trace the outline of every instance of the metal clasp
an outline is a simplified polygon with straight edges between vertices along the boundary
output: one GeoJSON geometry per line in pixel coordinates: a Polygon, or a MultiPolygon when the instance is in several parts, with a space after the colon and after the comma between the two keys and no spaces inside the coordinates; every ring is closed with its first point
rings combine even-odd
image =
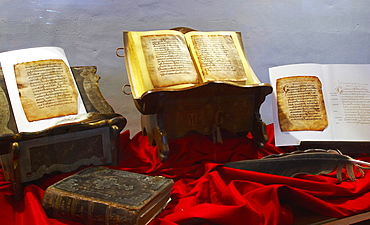
{"type": "Polygon", "coordinates": [[[124,52],[124,47],[120,47],[116,49],[116,56],[121,57],[125,57],[124,52]],[[122,49],[123,53],[122,55],[120,54],[119,54],[120,49],[121,51],[122,49]]]}
{"type": "Polygon", "coordinates": [[[125,84],[122,88],[123,93],[127,95],[131,95],[132,94],[131,87],[129,84],[125,84]],[[126,87],[130,88],[130,91],[128,92],[126,91],[126,87]]]}

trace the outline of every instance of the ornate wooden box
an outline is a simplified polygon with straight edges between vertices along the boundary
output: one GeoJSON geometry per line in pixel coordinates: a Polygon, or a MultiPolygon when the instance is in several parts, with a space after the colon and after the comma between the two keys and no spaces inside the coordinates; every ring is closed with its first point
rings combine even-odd
{"type": "MultiPolygon", "coordinates": [[[[201,46],[209,47],[209,43],[213,44],[205,53],[214,51],[221,56],[223,51],[227,51],[227,57],[221,60],[231,60],[222,66],[228,67],[240,58],[241,64],[245,65],[242,72],[246,74],[245,80],[239,80],[238,70],[232,71],[216,78],[207,79],[206,75],[200,76],[200,72],[204,74],[212,69],[207,70],[201,67],[201,54],[197,55],[199,63],[193,58],[198,49],[192,50],[192,45],[188,43],[183,48],[189,48],[192,56],[189,61],[182,61],[186,54],[186,50],[175,48],[188,40],[186,36],[183,40],[181,34],[186,35],[194,30],[186,28],[176,28],[170,31],[162,31],[142,33],[123,32],[124,54],[131,91],[137,108],[142,113],[142,134],[147,135],[152,145],[157,145],[160,158],[165,159],[170,151],[168,140],[182,137],[191,132],[196,132],[206,135],[214,136],[216,141],[222,141],[220,130],[224,129],[238,134],[251,132],[256,146],[261,147],[266,140],[265,125],[261,120],[259,109],[266,96],[272,92],[272,88],[269,84],[261,83],[255,75],[246,58],[242,45],[240,33],[226,33],[222,32],[210,33],[195,33],[190,37],[199,41],[201,46]],[[195,83],[187,83],[189,70],[182,69],[188,64],[192,64],[192,60],[197,67],[198,76],[195,83]],[[161,79],[169,81],[162,86],[156,85],[161,79]],[[175,66],[180,71],[177,76],[170,79],[172,75],[176,73],[175,66]],[[180,84],[175,85],[167,84],[176,81],[180,84]],[[151,72],[159,74],[154,79],[151,72]],[[182,33],[171,32],[174,30],[182,33]],[[201,39],[206,36],[206,41],[201,39]],[[159,46],[164,42],[164,46],[159,46]],[[150,61],[154,61],[153,66],[150,61]]],[[[203,59],[209,66],[212,62],[208,59],[203,59]]]]}
{"type": "Polygon", "coordinates": [[[126,119],[121,115],[114,113],[113,109],[105,100],[101,94],[98,85],[99,76],[95,74],[97,68],[93,66],[83,66],[79,67],[72,67],[71,69],[87,111],[89,117],[76,123],[68,123],[63,125],[59,125],[37,132],[18,132],[13,113],[10,106],[9,99],[3,77],[2,71],[0,69],[0,102],[2,106],[0,111],[1,117],[0,126],[0,157],[3,171],[6,179],[12,183],[15,191],[16,198],[22,198],[22,183],[28,182],[39,179],[45,174],[56,172],[70,172],[84,165],[104,165],[109,164],[116,165],[118,161],[118,147],[116,140],[119,136],[120,131],[126,126],[126,119]]]}

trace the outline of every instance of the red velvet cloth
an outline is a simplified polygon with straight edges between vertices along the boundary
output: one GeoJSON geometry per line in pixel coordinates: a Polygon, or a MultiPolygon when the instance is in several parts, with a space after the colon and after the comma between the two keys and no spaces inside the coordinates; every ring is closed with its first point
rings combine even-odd
{"type": "MultiPolygon", "coordinates": [[[[326,175],[301,175],[296,178],[284,177],[223,167],[222,163],[232,161],[260,158],[267,155],[292,151],[294,148],[278,148],[274,146],[274,139],[273,126],[268,124],[267,129],[270,141],[261,149],[254,148],[249,137],[225,138],[222,144],[214,144],[206,137],[195,134],[190,134],[183,138],[170,141],[170,154],[167,161],[162,162],[158,159],[156,147],[150,146],[147,137],[138,133],[131,140],[129,131],[122,132],[120,140],[122,145],[121,160],[117,169],[153,175],[161,175],[175,180],[171,196],[172,200],[166,208],[152,221],[150,225],[163,224],[245,224],[293,224],[292,208],[299,207],[322,215],[341,218],[370,210],[370,175],[366,174],[355,182],[347,179],[343,182],[338,182],[334,173],[326,175]]],[[[20,201],[14,201],[12,189],[9,183],[5,181],[2,173],[0,173],[0,224],[24,224],[31,225],[50,224],[54,225],[67,224],[80,224],[75,222],[47,217],[41,204],[45,188],[55,182],[71,174],[50,175],[24,188],[24,199],[20,201]]],[[[367,156],[361,160],[370,161],[367,156]]]]}

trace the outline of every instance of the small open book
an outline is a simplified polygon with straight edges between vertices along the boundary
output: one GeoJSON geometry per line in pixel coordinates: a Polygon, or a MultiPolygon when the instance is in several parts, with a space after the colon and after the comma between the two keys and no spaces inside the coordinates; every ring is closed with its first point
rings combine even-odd
{"type": "Polygon", "coordinates": [[[136,32],[132,31],[128,32],[124,32],[124,38],[125,54],[133,97],[136,99],[140,98],[146,91],[154,89],[178,89],[191,86],[203,84],[209,82],[230,82],[237,85],[243,85],[260,83],[249,64],[244,52],[240,36],[237,32],[230,31],[204,32],[192,31],[185,34],[179,31],[173,30],[156,30],[158,31],[136,32]]]}
{"type": "Polygon", "coordinates": [[[277,146],[295,145],[299,145],[301,141],[358,142],[370,142],[370,136],[370,64],[295,64],[270,68],[270,78],[273,89],[273,105],[275,132],[275,141],[277,146]]]}
{"type": "MultiPolygon", "coordinates": [[[[86,115],[86,111],[81,98],[64,52],[61,48],[53,47],[42,47],[38,48],[32,48],[12,51],[0,53],[0,60],[9,97],[11,106],[17,126],[19,132],[36,132],[53,126],[62,123],[72,122],[82,115],[86,115]]],[[[1,112],[6,113],[6,111],[1,112]]]]}

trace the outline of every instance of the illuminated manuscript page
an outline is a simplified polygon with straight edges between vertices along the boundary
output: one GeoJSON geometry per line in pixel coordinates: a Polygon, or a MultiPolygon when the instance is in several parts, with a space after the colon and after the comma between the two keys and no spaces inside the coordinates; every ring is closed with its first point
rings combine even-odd
{"type": "Polygon", "coordinates": [[[17,126],[19,132],[35,132],[63,123],[73,122],[80,119],[86,114],[86,110],[79,94],[74,80],[71,81],[71,73],[68,62],[63,49],[55,47],[39,47],[12,51],[0,53],[0,60],[4,75],[5,82],[7,87],[12,108],[17,126]],[[58,72],[63,73],[67,71],[64,79],[56,75],[58,72]],[[47,72],[49,75],[48,79],[41,78],[41,76],[46,76],[47,72]],[[54,79],[55,83],[47,81],[52,78],[54,79]],[[46,72],[46,71],[54,67],[53,71],[46,72]],[[43,63],[47,68],[41,69],[43,63]],[[45,86],[39,86],[35,83],[43,84],[45,86]],[[30,75],[30,80],[25,77],[30,75]],[[63,90],[57,90],[59,86],[63,90]],[[34,66],[32,70],[30,66],[34,66]],[[72,86],[67,88],[70,84],[72,86]],[[31,98],[34,100],[33,104],[31,98]],[[16,73],[18,74],[16,79],[16,73]]]}
{"type": "Polygon", "coordinates": [[[328,123],[322,91],[322,85],[320,79],[314,76],[295,76],[293,77],[286,77],[277,79],[276,86],[279,122],[281,131],[290,131],[311,130],[322,131],[327,127],[328,123]]]}
{"type": "Polygon", "coordinates": [[[190,32],[185,34],[190,50],[194,57],[199,70],[201,70],[204,81],[230,81],[248,84],[259,83],[259,81],[252,70],[246,57],[238,35],[236,32],[221,32],[190,32]]]}
{"type": "Polygon", "coordinates": [[[167,87],[172,88],[178,88],[182,85],[193,85],[199,83],[200,79],[186,44],[182,33],[177,31],[167,30],[159,30],[155,31],[137,32],[133,31],[127,32],[126,59],[128,63],[127,65],[130,71],[128,75],[131,85],[132,94],[134,98],[140,98],[143,93],[154,88],[163,88],[167,87]]]}
{"type": "Polygon", "coordinates": [[[77,98],[77,90],[74,84],[72,75],[67,66],[61,59],[57,60],[45,60],[22,63],[14,65],[15,74],[21,102],[28,121],[34,121],[68,115],[74,115],[78,113],[77,98]]]}
{"type": "Polygon", "coordinates": [[[183,36],[177,35],[162,34],[158,35],[150,35],[142,36],[141,40],[145,57],[145,61],[152,81],[155,87],[163,87],[187,83],[198,83],[198,75],[183,36]]]}
{"type": "MultiPolygon", "coordinates": [[[[275,133],[275,141],[277,146],[299,145],[301,141],[370,141],[370,117],[369,113],[370,107],[370,64],[365,64],[361,65],[341,64],[295,64],[270,68],[270,81],[273,88],[273,110],[275,133]],[[286,126],[290,127],[289,121],[285,117],[285,122],[282,122],[284,116],[279,115],[279,104],[281,105],[281,87],[279,83],[285,79],[298,79],[301,77],[316,77],[322,83],[322,93],[324,105],[327,117],[327,126],[325,127],[325,118],[321,122],[312,127],[308,127],[300,129],[286,129],[286,126]]],[[[313,105],[307,118],[315,117],[319,115],[314,109],[319,105],[313,105]]],[[[311,98],[309,94],[305,94],[306,97],[311,98]]],[[[300,83],[305,84],[305,80],[300,83]]],[[[296,102],[301,100],[295,99],[296,102]]]]}

